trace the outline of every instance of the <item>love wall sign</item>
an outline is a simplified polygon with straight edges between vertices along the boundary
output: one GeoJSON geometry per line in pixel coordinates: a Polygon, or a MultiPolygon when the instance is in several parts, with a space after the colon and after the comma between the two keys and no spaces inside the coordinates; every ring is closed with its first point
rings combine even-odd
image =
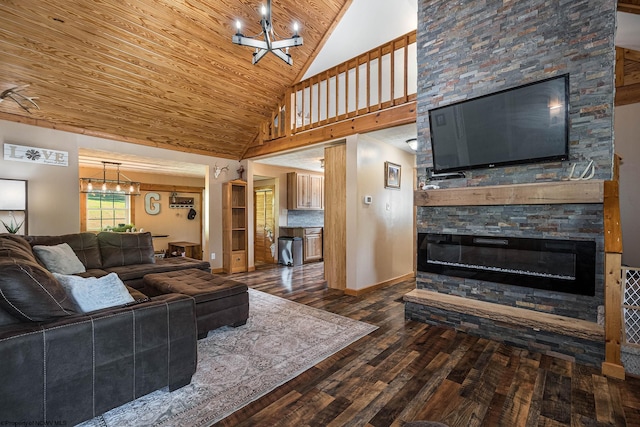
{"type": "Polygon", "coordinates": [[[69,152],[49,149],[5,143],[4,146],[4,160],[26,162],[59,166],[68,166],[68,153],[69,152]]]}

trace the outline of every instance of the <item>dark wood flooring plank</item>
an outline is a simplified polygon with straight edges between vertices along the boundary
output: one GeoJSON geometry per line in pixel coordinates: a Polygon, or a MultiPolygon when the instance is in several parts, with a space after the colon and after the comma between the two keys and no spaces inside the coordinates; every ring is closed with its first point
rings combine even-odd
{"type": "Polygon", "coordinates": [[[571,398],[571,378],[552,371],[547,371],[546,375],[544,393],[541,411],[541,415],[545,417],[559,422],[565,424],[570,423],[571,415],[570,406],[571,398]]]}
{"type": "Polygon", "coordinates": [[[610,395],[609,385],[605,377],[598,375],[592,375],[596,413],[596,420],[602,423],[613,424],[613,410],[610,395]]]}
{"type": "Polygon", "coordinates": [[[519,427],[548,426],[594,427],[615,426],[640,426],[640,379],[629,377],[625,382],[602,377],[598,367],[587,367],[564,359],[469,336],[459,331],[405,320],[402,296],[416,287],[415,280],[409,280],[357,296],[351,296],[325,286],[322,262],[294,267],[263,267],[254,272],[229,275],[236,280],[244,281],[252,288],[327,311],[375,324],[379,329],[330,357],[268,394],[244,407],[217,424],[221,426],[242,426],[323,427],[332,423],[370,427],[400,426],[419,417],[435,417],[451,426],[519,427]]]}
{"type": "Polygon", "coordinates": [[[500,417],[499,425],[512,426],[521,426],[526,424],[533,393],[539,362],[529,359],[522,359],[516,371],[500,417]]]}
{"type": "Polygon", "coordinates": [[[359,425],[365,420],[367,420],[371,416],[367,416],[364,410],[369,404],[379,396],[388,385],[387,383],[376,381],[375,383],[367,382],[363,384],[361,388],[357,390],[350,406],[345,409],[342,413],[326,426],[329,427],[335,427],[359,425]]]}

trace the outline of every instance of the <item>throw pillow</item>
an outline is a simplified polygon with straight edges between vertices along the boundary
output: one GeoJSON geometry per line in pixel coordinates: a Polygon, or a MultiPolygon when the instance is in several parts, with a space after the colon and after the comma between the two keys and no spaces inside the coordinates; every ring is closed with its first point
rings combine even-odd
{"type": "Polygon", "coordinates": [[[20,320],[37,322],[47,321],[77,313],[74,305],[59,282],[54,278],[50,272],[36,262],[35,257],[30,261],[17,258],[8,258],[0,258],[0,306],[10,314],[20,320]]]}
{"type": "Polygon", "coordinates": [[[85,267],[71,248],[66,242],[61,244],[52,246],[43,246],[39,245],[33,246],[33,250],[48,270],[53,273],[66,274],[71,274],[82,273],[86,271],[85,267]]]}
{"type": "Polygon", "coordinates": [[[45,235],[33,235],[25,236],[25,238],[32,247],[37,245],[44,246],[51,246],[66,243],[71,247],[86,269],[100,269],[102,266],[102,261],[98,239],[96,234],[92,232],[81,232],[69,234],[49,236],[45,235]]]}
{"type": "Polygon", "coordinates": [[[125,285],[115,273],[111,273],[105,276],[98,278],[92,277],[84,278],[77,276],[54,273],[54,276],[60,283],[70,297],[76,304],[80,311],[84,313],[110,307],[118,306],[128,303],[133,302],[134,298],[130,295],[125,285]]]}

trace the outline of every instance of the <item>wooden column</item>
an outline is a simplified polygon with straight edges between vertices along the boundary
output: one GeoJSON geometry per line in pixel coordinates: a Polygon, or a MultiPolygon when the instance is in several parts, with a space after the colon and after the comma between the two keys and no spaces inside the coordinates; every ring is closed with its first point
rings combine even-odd
{"type": "Polygon", "coordinates": [[[622,323],[621,300],[621,272],[622,238],[620,222],[619,197],[619,186],[617,181],[604,181],[604,200],[603,204],[604,212],[605,275],[605,361],[602,365],[602,374],[621,379],[625,379],[625,372],[621,362],[621,345],[622,323]]]}
{"type": "Polygon", "coordinates": [[[346,286],[346,189],[347,185],[346,178],[346,144],[342,144],[325,148],[325,198],[331,198],[331,203],[325,203],[324,242],[324,249],[325,279],[329,288],[345,290],[346,286]]]}

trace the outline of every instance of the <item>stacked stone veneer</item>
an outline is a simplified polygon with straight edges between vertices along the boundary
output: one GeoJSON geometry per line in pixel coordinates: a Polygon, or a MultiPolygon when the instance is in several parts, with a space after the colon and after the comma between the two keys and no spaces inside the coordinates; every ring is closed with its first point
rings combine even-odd
{"type": "MultiPolygon", "coordinates": [[[[467,171],[465,178],[438,182],[442,188],[560,181],[567,178],[574,163],[580,173],[591,159],[596,167],[594,179],[612,179],[613,129],[615,3],[608,0],[573,0],[483,1],[419,0],[418,25],[418,104],[417,119],[419,147],[417,157],[418,177],[424,176],[427,167],[432,166],[428,113],[430,109],[566,73],[570,74],[570,144],[569,161],[532,164],[467,171]]],[[[564,205],[464,206],[454,207],[417,207],[417,232],[593,240],[597,243],[596,296],[588,297],[464,279],[418,272],[417,287],[465,297],[587,320],[596,322],[598,309],[604,302],[604,255],[602,206],[598,204],[564,205]]],[[[552,338],[537,341],[518,328],[490,327],[484,325],[480,329],[490,330],[488,336],[516,343],[528,342],[530,347],[538,345],[557,351],[548,345],[552,338]]],[[[460,313],[429,313],[414,304],[407,304],[406,317],[431,323],[439,317],[442,324],[461,325],[469,320],[460,319],[460,313]]],[[[593,360],[595,354],[603,355],[603,343],[593,343],[593,348],[582,342],[574,344],[584,351],[567,350],[571,354],[589,354],[588,360],[593,360]]]]}

